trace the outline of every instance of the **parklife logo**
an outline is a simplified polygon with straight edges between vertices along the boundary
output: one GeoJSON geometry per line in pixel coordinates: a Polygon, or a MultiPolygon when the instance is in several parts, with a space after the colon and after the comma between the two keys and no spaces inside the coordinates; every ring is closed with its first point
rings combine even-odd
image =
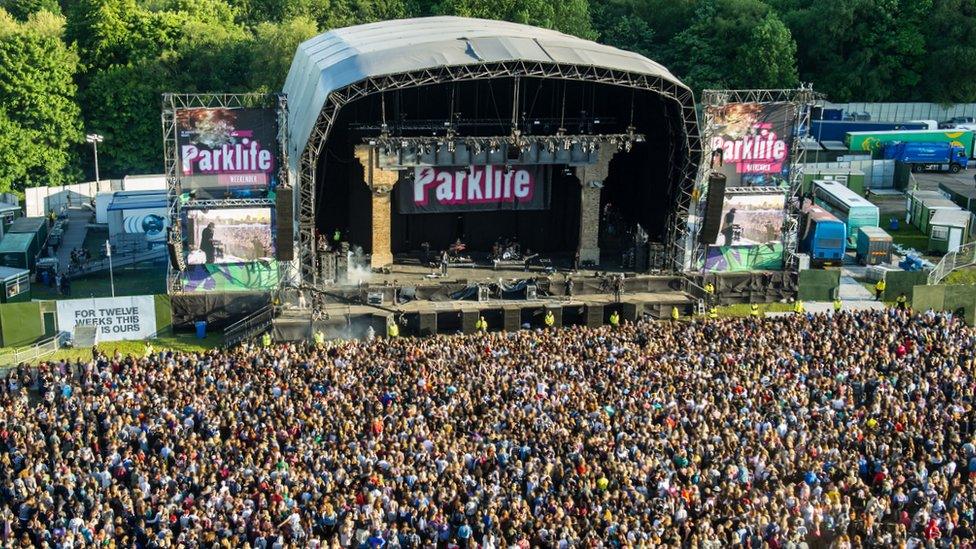
{"type": "Polygon", "coordinates": [[[206,175],[211,174],[245,173],[250,172],[270,172],[273,167],[273,156],[271,151],[262,149],[257,141],[245,138],[238,144],[224,144],[218,149],[201,148],[194,144],[183,145],[181,149],[182,167],[184,175],[202,174],[206,175]]]}
{"type": "Polygon", "coordinates": [[[781,170],[783,161],[787,158],[788,150],[786,142],[778,137],[776,133],[770,129],[770,124],[766,123],[753,126],[759,131],[755,135],[748,135],[736,140],[729,140],[722,136],[713,137],[711,141],[711,150],[722,150],[722,163],[735,163],[737,173],[775,173],[781,170]]]}

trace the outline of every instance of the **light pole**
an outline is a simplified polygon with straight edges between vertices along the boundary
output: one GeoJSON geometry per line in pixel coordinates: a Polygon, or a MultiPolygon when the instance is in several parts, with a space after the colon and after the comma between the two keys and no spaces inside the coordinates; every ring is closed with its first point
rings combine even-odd
{"type": "Polygon", "coordinates": [[[105,244],[105,252],[107,257],[109,261],[110,277],[111,291],[113,299],[115,297],[114,280],[114,275],[112,265],[111,250],[110,241],[106,239],[105,244]]]}
{"type": "Polygon", "coordinates": [[[98,163],[97,144],[103,141],[103,135],[92,133],[94,134],[86,134],[86,142],[93,144],[94,154],[95,178],[96,184],[99,180],[99,168],[98,163]]]}

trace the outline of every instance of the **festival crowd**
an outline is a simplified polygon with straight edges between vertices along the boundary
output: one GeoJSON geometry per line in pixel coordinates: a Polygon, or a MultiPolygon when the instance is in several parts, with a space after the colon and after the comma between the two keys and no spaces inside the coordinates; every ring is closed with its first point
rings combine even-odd
{"type": "Polygon", "coordinates": [[[973,547],[976,498],[974,330],[949,315],[889,310],[757,320],[749,318],[624,324],[616,328],[574,328],[424,338],[242,346],[200,353],[161,351],[140,358],[96,351],[91,361],[47,363],[2,374],[0,396],[0,544],[4,547],[348,547],[363,548],[478,547],[482,548],[577,547],[973,547]]]}

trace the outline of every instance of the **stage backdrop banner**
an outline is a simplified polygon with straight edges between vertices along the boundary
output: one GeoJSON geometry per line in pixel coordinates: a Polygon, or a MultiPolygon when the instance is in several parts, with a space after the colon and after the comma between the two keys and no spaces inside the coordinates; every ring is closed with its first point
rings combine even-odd
{"type": "Polygon", "coordinates": [[[516,210],[548,210],[550,199],[550,174],[546,166],[512,166],[510,170],[503,166],[470,166],[466,167],[416,167],[411,181],[403,181],[397,185],[397,199],[399,212],[405,214],[428,213],[451,213],[481,211],[516,210]]]}
{"type": "Polygon", "coordinates": [[[706,109],[707,125],[717,128],[709,135],[708,144],[712,168],[720,171],[727,176],[727,187],[776,186],[789,186],[790,156],[793,138],[798,119],[797,104],[784,102],[768,103],[731,103],[706,109]]]}
{"type": "Polygon", "coordinates": [[[98,327],[98,341],[136,340],[149,338],[156,333],[155,299],[153,295],[143,296],[63,300],[57,301],[58,330],[71,333],[76,325],[91,325],[98,327]]]}
{"type": "Polygon", "coordinates": [[[277,117],[275,109],[259,108],[194,108],[176,110],[177,136],[180,160],[179,165],[182,186],[185,191],[196,190],[198,198],[213,198],[261,196],[277,185],[278,140],[277,117]]]}

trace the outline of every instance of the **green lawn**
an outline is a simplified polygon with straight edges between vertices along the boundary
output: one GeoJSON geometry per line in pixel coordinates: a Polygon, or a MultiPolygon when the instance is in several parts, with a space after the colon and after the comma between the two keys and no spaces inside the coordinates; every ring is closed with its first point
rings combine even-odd
{"type": "Polygon", "coordinates": [[[949,273],[942,283],[943,284],[976,284],[976,267],[969,267],[956,270],[949,273]]]}
{"type": "Polygon", "coordinates": [[[885,227],[885,229],[892,237],[893,243],[912,248],[924,254],[928,251],[928,236],[918,230],[918,229],[901,219],[899,222],[899,228],[896,232],[885,227]]]}
{"type": "MultiPolygon", "coordinates": [[[[136,341],[121,341],[103,342],[98,345],[99,349],[111,356],[117,351],[123,355],[131,354],[137,356],[144,356],[147,344],[152,344],[155,350],[173,350],[187,352],[196,352],[203,351],[220,346],[223,341],[223,335],[220,331],[215,333],[209,333],[205,339],[198,339],[192,334],[181,334],[174,336],[169,336],[147,341],[142,340],[136,341]]],[[[79,359],[86,360],[91,358],[91,348],[82,348],[76,349],[66,348],[44,358],[44,360],[61,360],[66,359],[72,361],[79,359]]]]}
{"type": "MultiPolygon", "coordinates": [[[[166,261],[152,263],[145,263],[119,268],[114,271],[115,291],[116,296],[123,296],[157,294],[166,293],[166,261]]],[[[111,284],[108,270],[84,276],[71,281],[71,298],[100,297],[111,296],[111,284]]],[[[34,283],[31,288],[32,298],[42,300],[67,298],[64,296],[59,296],[55,288],[38,283],[34,283]]]]}
{"type": "MultiPolygon", "coordinates": [[[[734,305],[721,306],[717,308],[719,316],[734,317],[746,317],[751,315],[751,304],[732,304],[734,305]]],[[[785,303],[773,302],[775,303],[759,304],[760,311],[764,314],[768,312],[789,312],[793,311],[793,303],[785,303]]]]}

